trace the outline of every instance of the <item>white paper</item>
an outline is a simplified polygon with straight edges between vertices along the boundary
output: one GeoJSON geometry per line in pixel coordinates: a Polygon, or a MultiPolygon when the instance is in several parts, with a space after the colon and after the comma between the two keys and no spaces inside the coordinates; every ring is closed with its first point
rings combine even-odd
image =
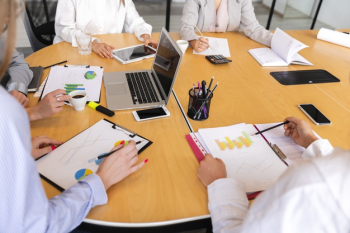
{"type": "Polygon", "coordinates": [[[47,80],[47,76],[45,79],[41,84],[38,89],[34,94],[34,97],[40,97],[44,87],[47,80]]]}
{"type": "Polygon", "coordinates": [[[43,93],[42,98],[47,94],[58,89],[64,89],[66,84],[83,84],[83,87],[87,93],[87,101],[91,101],[98,102],[100,101],[100,96],[101,88],[103,73],[103,68],[95,66],[90,66],[89,68],[83,67],[72,67],[56,66],[51,68],[43,93]],[[87,71],[93,71],[97,74],[94,79],[86,79],[84,76],[87,71]]]}
{"type": "Polygon", "coordinates": [[[350,35],[340,32],[323,28],[321,28],[317,36],[317,39],[323,40],[329,42],[343,46],[350,48],[350,35]]]}
{"type": "MultiPolygon", "coordinates": [[[[281,127],[278,127],[262,133],[266,140],[272,144],[276,144],[281,151],[283,152],[286,157],[285,162],[289,165],[298,162],[303,159],[302,158],[302,154],[304,153],[305,149],[297,144],[290,138],[284,135],[284,130],[283,126],[279,126],[281,127]]],[[[261,131],[281,123],[283,122],[276,122],[278,123],[260,124],[256,124],[255,126],[261,131]]],[[[317,137],[320,138],[319,135],[318,135],[314,132],[317,137]]]]}
{"type": "Polygon", "coordinates": [[[194,50],[193,49],[193,54],[204,55],[222,55],[225,57],[231,57],[228,43],[228,40],[224,38],[225,39],[221,38],[205,37],[205,38],[209,39],[209,44],[211,47],[210,49],[210,47],[206,50],[200,53],[198,53],[194,50]]]}
{"type": "MultiPolygon", "coordinates": [[[[83,169],[88,169],[94,173],[98,170],[98,165],[94,162],[88,164],[88,160],[95,158],[104,153],[108,153],[113,148],[115,143],[121,140],[130,140],[139,141],[143,139],[136,135],[134,138],[129,137],[127,132],[116,126],[117,130],[112,128],[112,124],[104,120],[102,120],[63,144],[50,153],[38,160],[36,162],[39,173],[43,175],[61,187],[66,189],[78,182],[75,176],[77,172],[83,169]]],[[[135,146],[139,150],[149,142],[146,140],[135,146]]]]}
{"type": "Polygon", "coordinates": [[[230,126],[218,128],[200,129],[198,131],[213,156],[222,159],[226,166],[227,173],[228,177],[233,177],[243,184],[246,192],[253,192],[263,190],[265,190],[276,182],[280,175],[286,170],[287,166],[283,163],[266,142],[261,135],[253,136],[249,136],[257,132],[255,128],[251,125],[243,124],[230,126]],[[244,135],[242,132],[246,133],[252,142],[250,146],[243,146],[240,148],[235,147],[231,149],[227,148],[225,150],[221,150],[215,140],[219,140],[220,142],[224,142],[226,136],[231,140],[235,140],[240,136],[244,135]]]}
{"type": "Polygon", "coordinates": [[[252,49],[248,51],[258,62],[261,66],[288,66],[288,64],[274,52],[271,49],[267,48],[259,48],[255,49],[252,49]]]}

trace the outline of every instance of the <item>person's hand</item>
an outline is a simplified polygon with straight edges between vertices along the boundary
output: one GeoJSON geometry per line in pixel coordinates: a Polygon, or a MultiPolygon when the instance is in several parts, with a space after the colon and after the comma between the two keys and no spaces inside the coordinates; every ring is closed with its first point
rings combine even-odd
{"type": "Polygon", "coordinates": [[[141,36],[144,40],[144,44],[147,48],[147,46],[156,47],[158,44],[158,42],[150,37],[150,35],[146,34],[142,34],[141,36]]]}
{"type": "Polygon", "coordinates": [[[30,121],[32,121],[42,119],[50,116],[59,112],[63,110],[63,106],[65,105],[64,101],[71,99],[71,95],[66,95],[66,91],[64,90],[58,89],[60,90],[57,90],[47,94],[42,100],[38,102],[35,106],[26,108],[30,121]]]}
{"type": "MultiPolygon", "coordinates": [[[[104,158],[100,164],[96,174],[100,176],[106,191],[113,185],[117,183],[122,180],[129,175],[137,171],[148,161],[147,159],[137,164],[136,163],[138,160],[138,152],[135,141],[129,141],[128,145],[109,156],[104,158]]],[[[124,141],[123,144],[120,144],[112,149],[113,150],[119,149],[124,146],[124,141]]]]}
{"type": "Polygon", "coordinates": [[[105,43],[98,43],[95,39],[92,43],[92,50],[96,53],[103,58],[113,58],[112,52],[115,48],[112,46],[108,45],[105,43]]]}
{"type": "Polygon", "coordinates": [[[189,43],[194,50],[199,53],[204,51],[209,48],[209,40],[207,38],[201,37],[197,40],[195,40],[189,41],[189,43]]]}
{"type": "Polygon", "coordinates": [[[305,148],[306,148],[313,142],[318,139],[314,133],[313,132],[310,125],[305,121],[295,117],[288,117],[283,121],[289,121],[289,123],[284,125],[285,135],[293,139],[295,143],[305,148]]]}
{"type": "Polygon", "coordinates": [[[52,139],[46,136],[39,136],[31,139],[32,145],[32,156],[35,160],[36,159],[52,151],[53,149],[51,145],[58,145],[62,144],[62,142],[52,139]]]}
{"type": "Polygon", "coordinates": [[[23,107],[27,107],[27,106],[29,102],[29,98],[28,98],[22,93],[18,91],[14,90],[13,90],[9,92],[23,107]]]}
{"type": "Polygon", "coordinates": [[[206,154],[204,159],[200,162],[200,166],[197,174],[202,183],[207,187],[209,185],[213,182],[218,179],[225,178],[227,177],[226,168],[224,163],[221,159],[217,158],[215,158],[210,154],[206,154]]]}

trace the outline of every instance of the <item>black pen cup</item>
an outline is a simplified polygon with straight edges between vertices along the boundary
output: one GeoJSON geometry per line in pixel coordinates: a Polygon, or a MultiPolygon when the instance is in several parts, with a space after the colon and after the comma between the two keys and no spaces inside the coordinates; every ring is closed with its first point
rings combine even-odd
{"type": "Polygon", "coordinates": [[[187,115],[190,118],[194,120],[199,121],[205,120],[209,118],[209,113],[211,100],[213,96],[213,95],[208,96],[203,98],[203,94],[199,92],[199,88],[189,89],[189,99],[187,115]]]}

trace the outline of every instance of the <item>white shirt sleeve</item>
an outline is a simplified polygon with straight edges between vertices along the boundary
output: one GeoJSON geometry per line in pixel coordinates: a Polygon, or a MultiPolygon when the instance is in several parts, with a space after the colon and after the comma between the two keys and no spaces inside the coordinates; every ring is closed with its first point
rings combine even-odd
{"type": "Polygon", "coordinates": [[[334,149],[330,143],[327,139],[319,139],[315,141],[308,146],[302,155],[302,158],[305,159],[309,159],[319,157],[323,157],[328,155],[332,153],[334,149]]]}
{"type": "MultiPolygon", "coordinates": [[[[56,36],[60,37],[63,40],[72,44],[73,48],[78,46],[76,40],[75,35],[82,32],[82,31],[77,29],[76,26],[76,6],[73,2],[73,0],[59,0],[57,6],[55,21],[55,30],[56,36]]],[[[98,39],[93,37],[91,41],[97,40],[97,42],[101,42],[98,39]]]]}
{"type": "Polygon", "coordinates": [[[125,24],[125,31],[130,33],[134,33],[137,38],[141,41],[143,41],[143,39],[140,35],[147,34],[151,36],[152,29],[152,26],[146,23],[142,17],[140,17],[140,16],[136,10],[134,3],[130,0],[126,0],[125,7],[126,7],[125,24]]]}
{"type": "Polygon", "coordinates": [[[208,186],[208,194],[209,202],[208,206],[211,216],[213,228],[213,232],[228,232],[232,233],[240,231],[241,225],[245,217],[248,210],[249,203],[245,192],[244,187],[241,183],[234,179],[230,178],[226,178],[217,180],[208,186]]]}

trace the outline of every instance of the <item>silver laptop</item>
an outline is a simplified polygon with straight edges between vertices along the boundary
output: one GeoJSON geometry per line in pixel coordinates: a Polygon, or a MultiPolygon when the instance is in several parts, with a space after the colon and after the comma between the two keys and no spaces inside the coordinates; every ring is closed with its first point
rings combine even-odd
{"type": "Polygon", "coordinates": [[[165,28],[162,28],[158,46],[151,70],[140,70],[120,72],[104,73],[104,82],[106,90],[107,107],[112,110],[133,109],[138,108],[159,107],[167,104],[170,97],[172,88],[182,59],[182,53],[165,28]]]}

